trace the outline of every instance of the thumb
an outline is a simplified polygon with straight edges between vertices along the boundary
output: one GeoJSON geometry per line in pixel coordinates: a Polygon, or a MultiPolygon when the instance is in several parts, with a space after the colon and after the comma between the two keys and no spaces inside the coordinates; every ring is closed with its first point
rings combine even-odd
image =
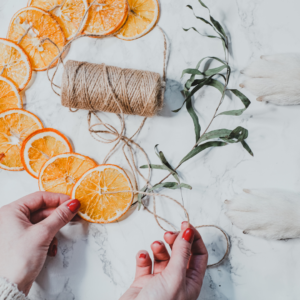
{"type": "Polygon", "coordinates": [[[182,230],[176,239],[173,246],[172,251],[171,258],[169,263],[167,267],[172,274],[174,272],[177,273],[179,269],[184,274],[186,274],[186,271],[191,254],[192,243],[194,238],[194,229],[192,228],[187,228],[187,223],[184,222],[182,225],[182,230]]]}
{"type": "Polygon", "coordinates": [[[39,224],[45,227],[51,238],[53,238],[59,230],[71,221],[77,213],[81,205],[79,201],[75,199],[70,201],[69,201],[62,204],[57,208],[53,211],[53,213],[41,222],[39,224]]]}

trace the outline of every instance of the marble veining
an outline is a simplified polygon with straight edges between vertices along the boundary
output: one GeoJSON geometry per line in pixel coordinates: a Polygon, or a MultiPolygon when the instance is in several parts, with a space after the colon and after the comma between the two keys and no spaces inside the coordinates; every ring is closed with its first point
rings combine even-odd
{"type": "MultiPolygon", "coordinates": [[[[280,188],[300,193],[300,163],[299,146],[300,106],[282,107],[256,102],[252,95],[244,91],[253,103],[241,117],[218,117],[211,129],[222,128],[232,129],[241,124],[249,130],[248,142],[254,153],[253,158],[238,144],[206,151],[183,165],[179,170],[182,181],[191,185],[194,190],[172,191],[162,191],[183,202],[194,225],[213,224],[220,226],[229,234],[232,246],[228,258],[223,265],[207,271],[199,300],[299,299],[300,289],[299,281],[300,265],[299,256],[300,240],[268,241],[245,235],[231,224],[224,214],[223,200],[229,199],[246,187],[280,188]]],[[[83,221],[66,226],[57,236],[59,243],[57,257],[48,259],[30,294],[32,300],[47,300],[118,299],[130,285],[134,277],[136,252],[142,249],[150,251],[150,245],[154,240],[162,239],[163,233],[149,213],[132,209],[124,219],[113,224],[103,225],[88,224],[83,221]]],[[[204,38],[193,31],[185,32],[181,29],[195,26],[202,33],[213,33],[201,22],[196,20],[186,5],[191,4],[195,9],[196,14],[208,17],[207,12],[196,0],[161,0],[161,16],[159,24],[167,34],[170,45],[167,86],[164,106],[159,115],[147,121],[137,140],[147,152],[152,163],[159,163],[153,149],[157,143],[172,165],[176,165],[194,144],[193,124],[185,108],[177,114],[171,113],[184,101],[180,92],[184,83],[181,73],[183,69],[195,66],[203,56],[223,56],[223,51],[219,41],[204,38]]],[[[239,73],[251,61],[261,55],[284,52],[300,52],[299,29],[299,0],[203,0],[211,9],[212,15],[223,24],[230,37],[230,61],[233,72],[229,87],[236,89],[244,77],[239,73]]],[[[89,156],[101,163],[111,146],[98,143],[89,135],[85,111],[72,113],[60,104],[60,98],[52,92],[46,73],[37,73],[31,87],[25,91],[25,108],[38,115],[46,126],[58,129],[70,139],[76,151],[89,156]]],[[[71,59],[162,72],[163,42],[160,31],[155,28],[150,34],[136,41],[126,42],[115,38],[99,39],[85,38],[73,44],[67,59],[71,59]]],[[[1,195],[0,206],[38,190],[37,181],[24,172],[8,172],[0,169],[1,195]]],[[[219,100],[219,92],[207,87],[195,96],[195,108],[198,113],[202,128],[208,123],[219,100]]],[[[216,229],[207,228],[200,230],[210,252],[210,263],[217,262],[225,251],[225,241],[216,229]]],[[[5,37],[10,19],[16,11],[27,5],[27,0],[0,1],[0,36],[5,37]]],[[[157,199],[158,212],[178,227],[185,218],[184,213],[168,201],[157,199]]],[[[143,118],[136,116],[126,116],[128,134],[133,133],[143,118]]],[[[241,106],[235,97],[227,97],[220,110],[232,109],[241,106]]],[[[126,167],[126,163],[120,150],[108,161],[126,167]]],[[[151,181],[155,183],[164,177],[164,171],[156,170],[151,181]]],[[[117,119],[110,114],[102,114],[104,119],[118,126],[117,119]]],[[[55,82],[60,83],[62,71],[60,70],[55,82]]],[[[139,165],[144,164],[143,158],[138,155],[139,165]]]]}

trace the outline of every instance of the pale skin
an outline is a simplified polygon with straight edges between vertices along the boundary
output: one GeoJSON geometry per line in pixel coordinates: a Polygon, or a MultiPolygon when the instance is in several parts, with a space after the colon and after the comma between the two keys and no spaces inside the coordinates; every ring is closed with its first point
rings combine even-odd
{"type": "MultiPolygon", "coordinates": [[[[0,209],[0,276],[6,278],[11,282],[17,284],[19,290],[27,296],[33,283],[42,269],[47,256],[55,256],[57,252],[57,240],[55,236],[59,230],[76,217],[80,204],[78,200],[72,200],[66,195],[43,192],[38,192],[22,198],[0,209]]],[[[154,259],[154,263],[152,271],[152,261],[147,251],[139,251],[136,260],[137,264],[134,282],[119,300],[196,300],[199,296],[207,264],[208,254],[202,239],[197,230],[192,227],[188,228],[188,223],[184,222],[181,225],[181,232],[168,232],[164,234],[164,240],[172,250],[171,256],[163,242],[157,241],[151,244],[154,259]]]]}

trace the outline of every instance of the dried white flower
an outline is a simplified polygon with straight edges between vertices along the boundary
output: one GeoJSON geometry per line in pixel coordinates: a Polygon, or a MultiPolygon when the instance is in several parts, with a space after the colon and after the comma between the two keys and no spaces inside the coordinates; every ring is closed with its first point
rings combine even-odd
{"type": "Polygon", "coordinates": [[[300,195],[295,193],[274,189],[252,189],[243,191],[246,192],[236,196],[234,199],[225,201],[227,209],[226,215],[229,217],[233,224],[242,230],[246,234],[248,234],[269,239],[281,239],[300,238],[300,195]]]}
{"type": "Polygon", "coordinates": [[[239,85],[245,88],[258,97],[257,101],[267,101],[279,105],[294,105],[300,103],[300,54],[279,54],[275,55],[262,55],[260,60],[255,61],[243,70],[242,73],[249,77],[251,77],[239,85]]]}

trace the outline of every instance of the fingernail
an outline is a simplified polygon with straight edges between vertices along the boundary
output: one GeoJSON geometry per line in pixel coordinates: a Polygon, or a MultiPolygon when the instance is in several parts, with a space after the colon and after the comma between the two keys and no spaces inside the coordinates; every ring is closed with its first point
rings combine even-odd
{"type": "Polygon", "coordinates": [[[53,257],[55,257],[57,253],[57,246],[55,245],[53,245],[52,249],[52,253],[53,257]]]}
{"type": "Polygon", "coordinates": [[[177,232],[167,231],[169,232],[164,233],[167,234],[173,235],[178,233],[177,232]]]}
{"type": "Polygon", "coordinates": [[[183,221],[182,224],[187,223],[187,221],[183,221]]]}
{"type": "Polygon", "coordinates": [[[182,236],[183,239],[190,243],[191,243],[193,238],[194,232],[191,228],[187,228],[184,232],[182,236]]]}
{"type": "Polygon", "coordinates": [[[141,253],[139,256],[139,258],[146,259],[147,256],[145,255],[147,254],[141,253]]]}
{"type": "Polygon", "coordinates": [[[67,204],[67,206],[72,213],[76,213],[79,209],[81,205],[81,203],[76,199],[73,200],[67,204]]]}
{"type": "Polygon", "coordinates": [[[155,241],[154,243],[153,241],[153,245],[156,244],[161,245],[163,244],[159,241],[155,241]]]}

